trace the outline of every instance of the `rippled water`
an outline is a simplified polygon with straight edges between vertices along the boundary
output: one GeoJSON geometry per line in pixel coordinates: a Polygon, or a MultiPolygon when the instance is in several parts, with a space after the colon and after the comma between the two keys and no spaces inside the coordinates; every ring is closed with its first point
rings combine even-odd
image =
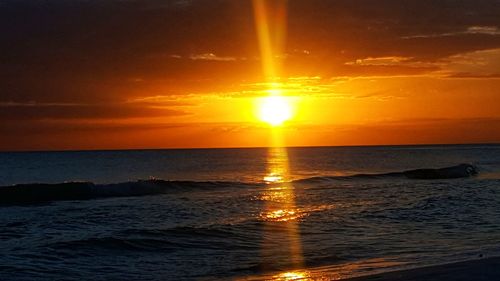
{"type": "Polygon", "coordinates": [[[495,255],[500,254],[500,176],[500,146],[467,146],[318,148],[225,150],[32,153],[0,153],[0,181],[4,185],[33,182],[61,182],[75,179],[97,182],[116,182],[152,176],[167,179],[190,179],[159,195],[50,202],[27,205],[0,206],[0,280],[205,280],[220,279],[243,280],[317,278],[337,278],[403,268],[495,255]],[[390,172],[418,168],[439,168],[462,163],[473,163],[480,169],[480,176],[458,179],[417,180],[405,178],[337,178],[324,176],[390,172]],[[322,176],[309,180],[289,182],[293,179],[322,176]]]}

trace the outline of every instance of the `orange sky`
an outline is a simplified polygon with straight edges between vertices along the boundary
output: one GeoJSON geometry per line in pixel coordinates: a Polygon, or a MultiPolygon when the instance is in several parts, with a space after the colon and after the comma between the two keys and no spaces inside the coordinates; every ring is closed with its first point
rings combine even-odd
{"type": "Polygon", "coordinates": [[[404,1],[330,1],[308,0],[273,1],[274,9],[267,21],[272,52],[265,52],[262,37],[254,20],[254,8],[251,1],[62,1],[52,0],[42,3],[34,1],[1,1],[0,9],[0,81],[0,150],[35,150],[270,146],[270,127],[256,117],[257,98],[269,95],[269,90],[278,87],[294,106],[295,116],[280,128],[288,146],[500,142],[500,3],[496,1],[404,1]],[[282,3],[286,13],[275,7],[282,3]]]}

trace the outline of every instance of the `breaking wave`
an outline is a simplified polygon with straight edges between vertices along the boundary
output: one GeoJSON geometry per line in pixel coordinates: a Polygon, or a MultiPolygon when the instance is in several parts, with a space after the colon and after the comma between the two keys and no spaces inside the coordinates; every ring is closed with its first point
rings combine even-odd
{"type": "MultiPolygon", "coordinates": [[[[152,179],[112,184],[97,184],[90,182],[69,182],[54,184],[44,184],[40,183],[30,184],[19,184],[11,186],[0,187],[0,205],[12,205],[33,204],[65,200],[87,200],[100,198],[140,196],[162,194],[170,192],[220,188],[229,187],[252,187],[263,185],[263,183],[254,183],[232,182],[210,181],[203,182],[193,181],[171,181],[152,179]]],[[[478,174],[478,170],[475,166],[468,164],[461,164],[459,165],[437,169],[420,169],[378,174],[358,174],[349,176],[323,177],[315,177],[297,180],[296,183],[314,183],[319,181],[342,180],[382,179],[393,178],[424,179],[445,179],[464,178],[474,176],[478,174]]]]}

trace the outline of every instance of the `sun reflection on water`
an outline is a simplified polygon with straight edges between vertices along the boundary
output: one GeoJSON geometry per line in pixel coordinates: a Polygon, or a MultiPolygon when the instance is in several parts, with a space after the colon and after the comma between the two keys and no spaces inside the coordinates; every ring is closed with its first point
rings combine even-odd
{"type": "Polygon", "coordinates": [[[260,195],[255,198],[258,200],[272,202],[281,203],[286,202],[291,200],[294,195],[290,194],[283,194],[279,192],[276,191],[278,190],[270,190],[268,191],[262,191],[260,195]]]}
{"type": "MultiPolygon", "coordinates": [[[[302,248],[299,230],[299,220],[307,213],[300,211],[295,202],[296,196],[294,186],[289,180],[289,173],[288,156],[286,148],[280,147],[273,147],[268,149],[267,166],[268,173],[264,178],[269,185],[266,189],[261,192],[259,199],[265,202],[263,211],[260,214],[260,219],[265,222],[264,231],[263,235],[266,239],[262,242],[262,255],[264,262],[270,265],[274,263],[280,264],[284,264],[288,267],[293,268],[298,270],[303,268],[303,261],[302,248]]],[[[278,138],[275,134],[276,139],[276,143],[280,143],[278,138]]],[[[301,280],[288,278],[282,280],[301,280]]]]}
{"type": "Polygon", "coordinates": [[[309,280],[314,280],[312,279],[311,279],[309,274],[305,271],[288,271],[290,272],[286,272],[273,276],[272,280],[279,281],[294,281],[298,280],[302,281],[309,280]]]}
{"type": "Polygon", "coordinates": [[[264,176],[263,181],[264,179],[264,182],[269,184],[272,183],[276,183],[283,182],[283,177],[280,175],[274,174],[271,174],[264,176]]]}
{"type": "Polygon", "coordinates": [[[302,216],[301,214],[294,210],[280,209],[269,212],[261,214],[261,218],[268,221],[279,221],[284,222],[294,220],[296,220],[302,216]]]}
{"type": "Polygon", "coordinates": [[[269,280],[276,281],[318,281],[343,280],[351,278],[354,278],[369,274],[371,275],[384,272],[388,268],[396,266],[404,266],[408,263],[395,261],[393,258],[388,257],[384,258],[375,258],[337,264],[328,265],[305,269],[297,269],[276,273],[272,273],[267,275],[255,276],[251,276],[240,280],[255,281],[269,280]],[[357,274],[353,274],[353,272],[357,272],[357,274]]]}

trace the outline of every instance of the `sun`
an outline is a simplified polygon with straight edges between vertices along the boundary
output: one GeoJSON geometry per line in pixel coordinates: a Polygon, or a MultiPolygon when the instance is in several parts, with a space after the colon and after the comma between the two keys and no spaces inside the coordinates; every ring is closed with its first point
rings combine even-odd
{"type": "Polygon", "coordinates": [[[292,105],[286,97],[280,96],[269,96],[269,97],[260,98],[258,108],[258,116],[260,120],[269,124],[272,126],[280,126],[286,121],[292,118],[293,114],[292,105]]]}

